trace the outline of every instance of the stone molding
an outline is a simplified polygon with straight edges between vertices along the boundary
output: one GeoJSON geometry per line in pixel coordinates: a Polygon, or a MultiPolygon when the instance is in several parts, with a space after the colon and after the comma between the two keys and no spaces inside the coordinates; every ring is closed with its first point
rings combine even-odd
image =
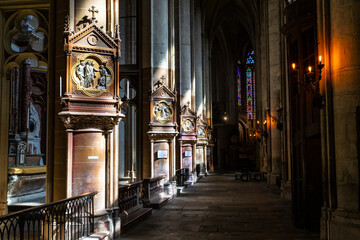
{"type": "Polygon", "coordinates": [[[65,115],[60,115],[60,117],[63,122],[66,129],[69,130],[90,129],[90,128],[108,131],[112,130],[119,122],[121,117],[120,115],[105,116],[93,115],[79,115],[63,114],[65,115]]]}

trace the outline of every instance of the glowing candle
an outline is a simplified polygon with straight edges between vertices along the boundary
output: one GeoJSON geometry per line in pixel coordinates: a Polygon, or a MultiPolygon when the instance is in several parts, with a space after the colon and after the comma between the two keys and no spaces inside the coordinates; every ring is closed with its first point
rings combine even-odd
{"type": "Polygon", "coordinates": [[[292,63],[292,69],[295,70],[296,66],[296,64],[294,63],[292,63]]]}
{"type": "Polygon", "coordinates": [[[62,78],[60,75],[60,97],[62,97],[62,78]]]}
{"type": "Polygon", "coordinates": [[[320,54],[319,58],[319,62],[321,65],[322,56],[320,54]]]}
{"type": "Polygon", "coordinates": [[[310,74],[312,69],[311,66],[308,67],[309,72],[310,74]]]}

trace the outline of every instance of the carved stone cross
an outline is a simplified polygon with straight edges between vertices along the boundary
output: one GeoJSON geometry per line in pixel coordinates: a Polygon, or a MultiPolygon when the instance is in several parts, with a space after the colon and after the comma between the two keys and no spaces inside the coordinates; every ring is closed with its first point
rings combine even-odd
{"type": "Polygon", "coordinates": [[[163,84],[165,83],[165,78],[166,80],[165,76],[163,76],[159,79],[161,79],[163,84]]]}
{"type": "Polygon", "coordinates": [[[100,12],[96,9],[95,11],[95,6],[90,6],[92,7],[87,10],[92,13],[92,20],[93,22],[96,18],[95,17],[95,13],[99,13],[100,12]]]}

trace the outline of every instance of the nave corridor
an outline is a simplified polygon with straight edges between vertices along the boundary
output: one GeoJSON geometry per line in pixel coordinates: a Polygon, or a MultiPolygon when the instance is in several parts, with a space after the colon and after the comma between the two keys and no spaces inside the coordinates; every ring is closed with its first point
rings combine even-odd
{"type": "Polygon", "coordinates": [[[280,198],[280,191],[278,187],[266,184],[266,182],[243,182],[234,178],[234,174],[226,173],[217,174],[215,173],[202,179],[196,184],[187,188],[171,202],[159,210],[154,209],[152,215],[121,236],[121,239],[131,240],[134,239],[159,239],[163,240],[167,239],[171,240],[184,239],[190,240],[195,239],[218,239],[225,240],[229,239],[244,240],[267,239],[278,240],[282,239],[286,240],[295,239],[301,240],[310,239],[319,239],[319,235],[311,232],[300,229],[294,227],[291,218],[291,201],[280,198]]]}

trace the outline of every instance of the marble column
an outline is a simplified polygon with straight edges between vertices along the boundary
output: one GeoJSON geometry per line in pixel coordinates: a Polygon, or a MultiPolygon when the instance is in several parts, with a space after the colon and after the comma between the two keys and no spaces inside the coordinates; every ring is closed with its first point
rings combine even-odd
{"type": "Polygon", "coordinates": [[[330,239],[344,239],[346,233],[346,239],[360,239],[360,208],[359,183],[360,179],[359,156],[360,152],[359,148],[360,136],[359,132],[360,124],[360,82],[359,78],[360,74],[360,46],[359,42],[360,34],[359,30],[360,24],[360,1],[352,1],[330,0],[330,66],[325,65],[325,68],[330,68],[333,85],[334,134],[335,146],[336,178],[337,207],[331,219],[330,234],[330,239]]]}
{"type": "MultiPolygon", "coordinates": [[[[271,68],[270,72],[269,81],[269,106],[270,114],[277,117],[277,110],[280,106],[280,99],[281,77],[281,51],[279,42],[281,37],[280,27],[280,23],[279,8],[280,7],[279,0],[268,0],[268,21],[273,24],[270,24],[268,29],[269,33],[269,43],[271,47],[269,50],[269,64],[271,68]]],[[[269,166],[270,174],[268,180],[270,184],[276,184],[276,179],[280,177],[281,173],[281,144],[280,137],[281,139],[280,131],[276,127],[276,123],[269,118],[268,123],[270,134],[269,134],[271,149],[270,157],[271,159],[271,166],[269,166]]]]}

